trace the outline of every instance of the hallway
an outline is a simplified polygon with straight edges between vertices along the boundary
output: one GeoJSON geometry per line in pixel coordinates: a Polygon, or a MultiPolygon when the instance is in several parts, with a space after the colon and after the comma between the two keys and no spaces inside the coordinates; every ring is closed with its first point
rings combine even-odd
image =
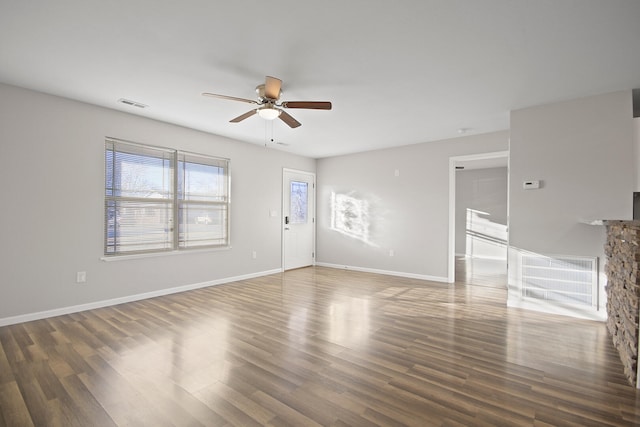
{"type": "Polygon", "coordinates": [[[460,256],[456,256],[455,273],[455,283],[461,284],[490,287],[494,288],[503,289],[507,289],[507,260],[472,258],[460,256]]]}

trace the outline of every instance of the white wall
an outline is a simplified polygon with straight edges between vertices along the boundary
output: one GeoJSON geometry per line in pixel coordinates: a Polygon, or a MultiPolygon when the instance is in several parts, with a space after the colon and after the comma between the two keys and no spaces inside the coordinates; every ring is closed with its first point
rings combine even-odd
{"type": "Polygon", "coordinates": [[[455,250],[456,254],[482,258],[494,258],[506,260],[506,244],[508,180],[508,167],[491,168],[460,170],[456,171],[456,192],[455,211],[456,215],[455,250]],[[478,233],[478,237],[473,236],[478,233]]]}
{"type": "Polygon", "coordinates": [[[319,264],[347,267],[443,281],[447,281],[448,266],[449,178],[449,157],[507,150],[508,144],[508,131],[500,132],[362,153],[317,160],[318,191],[317,216],[317,260],[319,264]],[[355,232],[361,229],[356,204],[368,204],[368,238],[332,228],[332,194],[351,200],[354,205],[350,224],[355,232]]]}
{"type": "MultiPolygon", "coordinates": [[[[0,252],[0,324],[39,312],[46,313],[138,295],[163,292],[178,287],[259,274],[281,269],[281,218],[268,216],[270,210],[280,211],[282,167],[316,172],[318,181],[317,228],[317,263],[447,281],[449,157],[507,150],[509,135],[507,131],[317,160],[301,157],[136,116],[0,84],[0,176],[2,180],[0,222],[2,241],[0,252]],[[232,190],[232,249],[106,262],[100,260],[103,250],[104,137],[108,136],[231,158],[232,190]],[[354,218],[348,219],[351,235],[332,228],[332,194],[349,196],[341,201],[365,201],[368,205],[368,236],[363,240],[354,218]],[[75,284],[76,271],[87,271],[87,284],[75,284]],[[250,257],[254,249],[258,259],[250,257]]],[[[580,224],[580,219],[607,218],[631,218],[631,192],[640,187],[635,165],[634,144],[639,145],[639,121],[631,121],[631,92],[620,92],[512,112],[510,155],[510,240],[514,247],[542,253],[594,256],[603,257],[604,228],[580,224]],[[538,178],[544,183],[541,190],[523,191],[521,182],[538,178]]]]}
{"type": "MultiPolygon", "coordinates": [[[[509,220],[510,244],[516,249],[547,255],[567,255],[599,257],[601,273],[604,267],[605,227],[582,224],[580,220],[603,219],[630,219],[632,215],[632,195],[635,179],[631,91],[624,91],[513,111],[511,115],[510,170],[510,216],[509,220]],[[522,181],[535,179],[543,182],[540,190],[523,190],[522,181]]],[[[515,263],[510,250],[510,290],[516,284],[511,274],[514,270],[515,263]]],[[[604,286],[605,279],[602,273],[600,285],[604,286]]]]}
{"type": "Polygon", "coordinates": [[[248,275],[258,275],[281,268],[281,236],[280,217],[269,217],[269,210],[281,211],[282,167],[315,172],[315,160],[220,137],[124,113],[0,84],[0,178],[2,182],[0,220],[2,243],[0,251],[0,323],[22,316],[131,296],[163,291],[167,289],[248,275]],[[100,260],[103,253],[104,154],[105,136],[231,158],[231,235],[232,249],[106,262],[100,260]],[[77,271],[87,271],[87,284],[75,284],[77,271]],[[250,257],[253,250],[257,251],[257,260],[250,257]]]}
{"type": "Polygon", "coordinates": [[[510,241],[513,246],[541,253],[548,253],[599,256],[603,254],[603,229],[581,224],[580,219],[632,219],[632,195],[634,183],[633,134],[631,111],[631,91],[625,91],[514,111],[511,116],[510,174],[510,241]],[[522,181],[538,179],[544,183],[540,190],[523,190],[522,181]]]}

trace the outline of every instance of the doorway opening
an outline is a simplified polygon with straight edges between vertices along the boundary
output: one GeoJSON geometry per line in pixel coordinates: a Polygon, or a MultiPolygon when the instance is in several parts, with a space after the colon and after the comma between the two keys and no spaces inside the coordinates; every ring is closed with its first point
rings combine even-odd
{"type": "Polygon", "coordinates": [[[449,229],[448,278],[449,283],[465,283],[507,289],[508,207],[508,151],[465,156],[450,157],[449,229]]]}

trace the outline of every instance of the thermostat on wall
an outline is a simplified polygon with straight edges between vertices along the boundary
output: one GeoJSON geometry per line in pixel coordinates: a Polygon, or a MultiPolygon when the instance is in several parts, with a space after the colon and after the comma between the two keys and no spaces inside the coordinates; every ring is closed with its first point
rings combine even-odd
{"type": "Polygon", "coordinates": [[[523,187],[525,190],[532,189],[539,189],[540,187],[540,181],[538,180],[533,180],[529,181],[524,181],[523,183],[523,187]]]}

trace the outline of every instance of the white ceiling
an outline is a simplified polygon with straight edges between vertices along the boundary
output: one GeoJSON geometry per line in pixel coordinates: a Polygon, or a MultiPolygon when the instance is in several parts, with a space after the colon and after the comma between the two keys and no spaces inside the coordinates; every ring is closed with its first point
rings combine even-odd
{"type": "Polygon", "coordinates": [[[315,158],[457,137],[459,128],[469,129],[466,135],[508,129],[510,110],[596,94],[640,87],[640,0],[366,0],[305,2],[298,0],[175,0],[0,0],[0,81],[263,145],[273,137],[275,148],[315,158]],[[289,110],[303,125],[292,130],[279,120],[270,123],[256,116],[234,125],[228,121],[252,108],[250,104],[202,97],[202,91],[254,99],[256,85],[263,82],[266,74],[283,79],[283,100],[333,101],[333,111],[289,110]],[[144,111],[117,103],[121,97],[149,105],[144,111]]]}

